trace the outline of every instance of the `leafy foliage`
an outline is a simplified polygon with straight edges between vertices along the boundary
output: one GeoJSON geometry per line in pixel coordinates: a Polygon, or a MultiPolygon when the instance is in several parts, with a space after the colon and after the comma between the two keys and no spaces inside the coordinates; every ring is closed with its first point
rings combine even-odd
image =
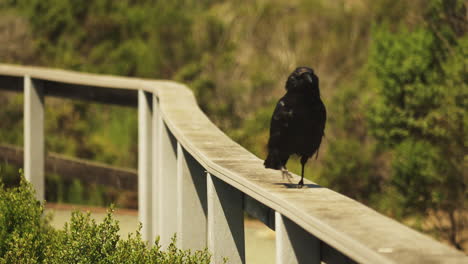
{"type": "Polygon", "coordinates": [[[369,112],[369,120],[370,130],[382,145],[396,152],[392,164],[391,183],[399,195],[395,197],[397,204],[405,213],[428,215],[432,211],[441,211],[447,214],[452,228],[447,232],[443,232],[454,245],[461,249],[461,239],[457,237],[457,231],[467,224],[463,216],[464,204],[467,198],[466,173],[466,159],[465,144],[468,125],[466,116],[468,83],[466,72],[468,67],[467,55],[468,45],[466,14],[462,1],[431,1],[425,17],[426,24],[411,30],[403,29],[393,32],[384,26],[376,29],[375,39],[370,58],[370,64],[379,81],[378,94],[369,112]],[[460,24],[459,19],[464,17],[466,22],[460,24]]]}
{"type": "Polygon", "coordinates": [[[373,195],[377,195],[381,188],[381,183],[382,179],[378,177],[374,170],[372,160],[370,154],[372,151],[366,149],[357,141],[339,139],[330,143],[328,152],[324,162],[325,169],[321,174],[325,176],[320,179],[321,183],[332,188],[338,192],[368,204],[371,200],[373,195]]]}
{"type": "Polygon", "coordinates": [[[334,126],[335,130],[329,130],[330,133],[325,135],[329,143],[323,158],[323,167],[318,182],[350,197],[365,203],[374,205],[378,198],[385,182],[381,167],[385,168],[382,163],[379,152],[372,137],[368,134],[368,126],[364,114],[368,103],[365,98],[369,96],[370,90],[364,90],[360,87],[366,87],[367,83],[358,79],[355,83],[350,83],[338,88],[339,92],[332,98],[333,104],[329,106],[328,111],[332,113],[329,120],[334,126]]]}
{"type": "Polygon", "coordinates": [[[444,183],[443,175],[437,175],[437,170],[441,163],[437,157],[440,155],[432,145],[427,142],[407,140],[397,146],[395,158],[392,165],[394,173],[392,180],[393,185],[401,195],[396,197],[402,205],[403,210],[407,213],[413,213],[414,208],[419,208],[419,210],[428,210],[432,208],[436,208],[445,195],[441,194],[440,190],[437,186],[444,183]]]}
{"type": "Polygon", "coordinates": [[[9,189],[5,189],[2,182],[0,185],[0,262],[9,263],[32,263],[43,262],[46,257],[45,255],[49,245],[52,241],[52,237],[56,234],[54,230],[49,227],[47,223],[48,218],[42,217],[44,209],[43,205],[34,198],[34,192],[32,186],[22,177],[20,186],[9,189]]]}
{"type": "Polygon", "coordinates": [[[64,230],[54,230],[48,223],[50,216],[43,217],[44,205],[34,198],[34,191],[30,183],[26,182],[22,175],[19,187],[7,189],[0,184],[0,263],[154,263],[177,264],[188,263],[193,264],[210,263],[211,257],[207,250],[199,251],[180,250],[176,246],[176,237],[172,238],[172,243],[163,252],[158,240],[150,247],[142,239],[140,232],[141,226],[134,234],[130,234],[126,240],[121,239],[118,234],[119,228],[118,223],[113,217],[113,209],[111,208],[102,223],[97,223],[91,218],[89,213],[85,214],[77,211],[73,212],[70,222],[65,224],[64,230]]]}

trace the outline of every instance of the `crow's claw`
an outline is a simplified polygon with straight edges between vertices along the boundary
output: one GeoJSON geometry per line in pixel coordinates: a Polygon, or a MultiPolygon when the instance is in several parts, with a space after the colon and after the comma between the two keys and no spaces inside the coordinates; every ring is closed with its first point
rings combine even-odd
{"type": "Polygon", "coordinates": [[[286,168],[282,167],[281,169],[283,181],[286,178],[290,184],[291,183],[292,183],[291,179],[294,177],[292,175],[286,168]]]}
{"type": "Polygon", "coordinates": [[[302,179],[300,180],[302,181],[299,181],[297,188],[299,188],[299,189],[303,187],[304,185],[304,183],[302,179]]]}

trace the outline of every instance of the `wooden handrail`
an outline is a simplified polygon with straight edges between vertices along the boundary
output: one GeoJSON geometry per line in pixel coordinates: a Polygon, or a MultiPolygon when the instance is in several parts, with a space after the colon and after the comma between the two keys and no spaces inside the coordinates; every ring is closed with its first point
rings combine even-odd
{"type": "Polygon", "coordinates": [[[125,104],[125,94],[130,100],[138,96],[139,116],[139,189],[140,219],[143,223],[143,233],[146,239],[153,239],[155,235],[160,235],[163,245],[168,242],[173,233],[177,232],[181,247],[202,247],[207,245],[214,256],[215,264],[225,255],[234,263],[245,263],[244,235],[242,215],[245,201],[249,201],[251,208],[259,208],[257,216],[276,230],[277,249],[277,263],[353,263],[468,263],[468,259],[464,254],[403,225],[347,197],[306,180],[306,188],[298,189],[282,183],[279,172],[263,168],[263,161],[233,141],[211,122],[198,106],[192,91],[182,84],[170,81],[161,81],[100,75],[42,68],[0,64],[0,90],[4,83],[9,85],[8,89],[21,91],[23,78],[34,80],[39,83],[44,95],[48,96],[48,89],[53,89],[51,96],[67,97],[67,91],[72,91],[70,97],[109,103],[125,104]],[[98,88],[99,94],[89,95],[98,88]]]}

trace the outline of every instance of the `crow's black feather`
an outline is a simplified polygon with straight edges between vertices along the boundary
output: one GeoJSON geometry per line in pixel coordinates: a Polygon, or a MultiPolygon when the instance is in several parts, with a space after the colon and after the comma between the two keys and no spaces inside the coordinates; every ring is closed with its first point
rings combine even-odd
{"type": "Polygon", "coordinates": [[[264,163],[266,168],[279,169],[285,169],[286,164],[290,156],[295,154],[301,157],[302,171],[302,177],[298,187],[302,187],[304,174],[304,165],[311,156],[318,152],[324,133],[326,118],[326,109],[320,97],[319,84],[319,79],[314,73],[312,69],[305,67],[299,67],[290,75],[286,83],[286,93],[278,102],[272,116],[270,128],[270,137],[268,143],[268,155],[264,163]]]}

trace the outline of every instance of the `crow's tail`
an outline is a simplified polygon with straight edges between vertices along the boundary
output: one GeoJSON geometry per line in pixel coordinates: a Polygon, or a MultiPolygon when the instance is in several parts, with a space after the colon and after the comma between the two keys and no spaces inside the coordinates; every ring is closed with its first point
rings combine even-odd
{"type": "Polygon", "coordinates": [[[264,163],[265,168],[269,168],[279,170],[284,165],[282,162],[280,156],[275,153],[269,153],[264,163]]]}

